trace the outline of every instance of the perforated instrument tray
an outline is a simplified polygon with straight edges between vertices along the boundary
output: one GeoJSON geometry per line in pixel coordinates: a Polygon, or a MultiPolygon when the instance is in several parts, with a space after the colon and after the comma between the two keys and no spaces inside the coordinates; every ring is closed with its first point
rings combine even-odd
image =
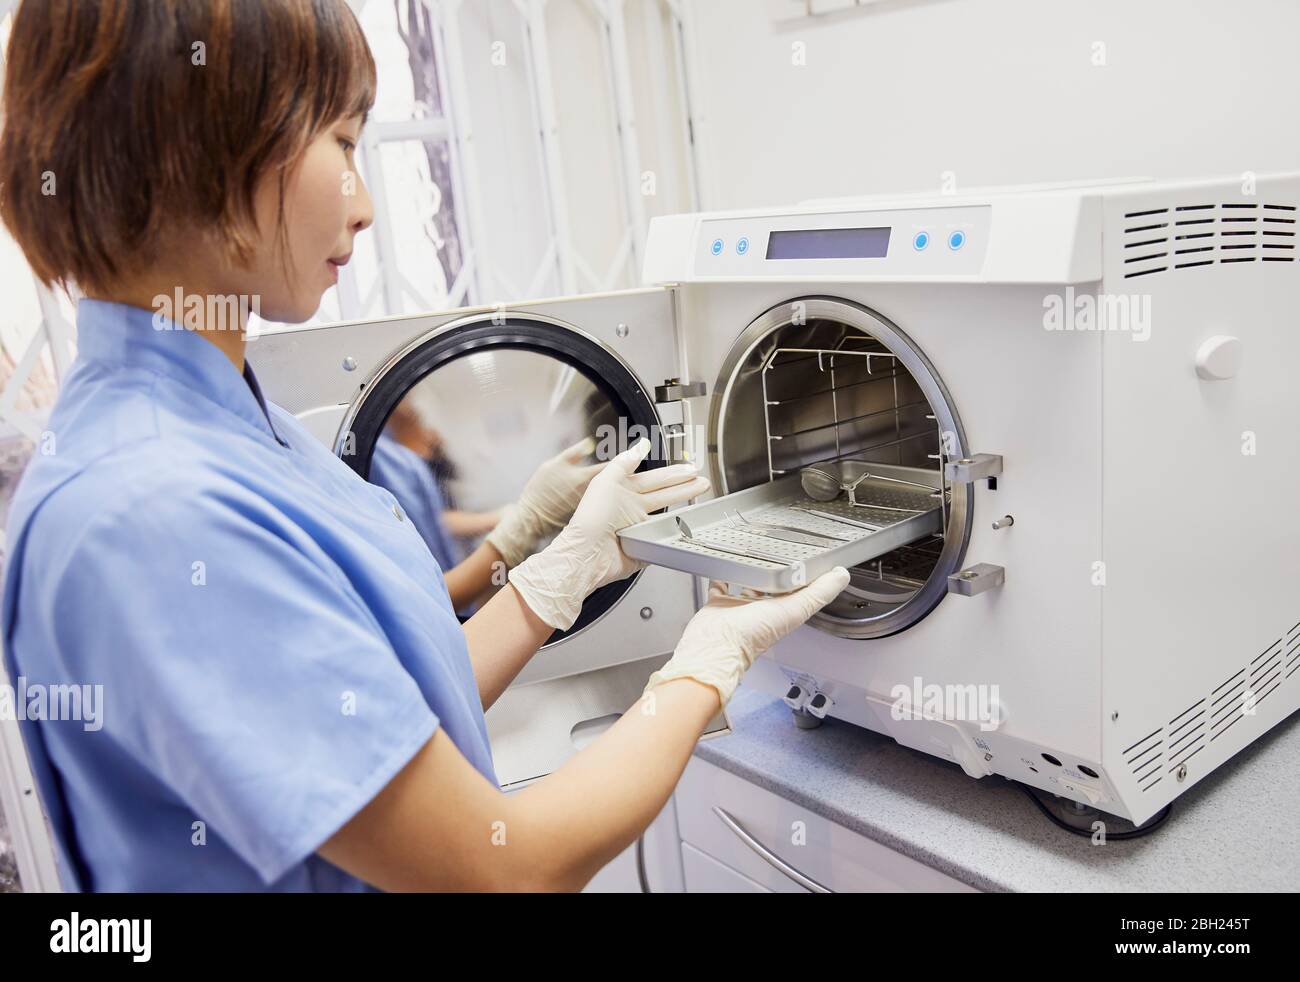
{"type": "Polygon", "coordinates": [[[799,473],[788,474],[770,482],[662,514],[618,532],[624,552],[633,559],[771,593],[790,592],[837,566],[852,567],[942,530],[943,513],[937,493],[876,479],[874,474],[938,488],[941,480],[935,471],[892,465],[862,464],[873,476],[856,487],[857,500],[871,505],[851,504],[846,493],[829,502],[811,500],[802,490],[799,473]],[[740,527],[734,516],[738,511],[750,522],[767,522],[849,540],[813,545],[776,539],[740,527]],[[809,508],[881,527],[876,532],[807,513],[799,508],[809,508]],[[710,542],[735,550],[767,554],[783,561],[741,556],[709,549],[710,542]],[[680,533],[677,518],[684,518],[694,538],[688,539],[680,533]],[[869,506],[888,506],[889,510],[869,506]]]}

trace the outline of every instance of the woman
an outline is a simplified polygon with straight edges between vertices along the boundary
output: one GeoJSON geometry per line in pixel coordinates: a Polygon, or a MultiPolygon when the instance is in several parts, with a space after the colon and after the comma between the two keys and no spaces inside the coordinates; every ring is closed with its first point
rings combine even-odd
{"type": "Polygon", "coordinates": [[[716,596],[690,623],[671,660],[649,679],[641,704],[558,771],[517,794],[502,795],[494,777],[483,714],[552,631],[572,625],[587,593],[636,570],[619,549],[616,530],[706,490],[707,481],[682,466],[637,473],[646,440],[592,472],[562,457],[544,466],[489,539],[460,565],[471,579],[505,561],[510,582],[461,627],[439,567],[391,494],[359,479],[284,411],[265,402],[244,353],[244,316],[214,300],[257,297],[264,317],[293,323],[310,317],[373,216],[352,157],[376,85],[373,60],[345,0],[282,0],[276,3],[23,0],[12,23],[0,148],[0,213],[42,282],[78,285],[78,356],[49,422],[49,436],[20,483],[9,518],[3,629],[9,672],[29,684],[103,686],[97,726],[54,718],[26,723],[24,733],[70,889],[123,890],[577,889],[640,833],[666,802],[700,734],[758,653],[835,597],[848,577],[841,569],[786,597],[746,603],[716,596]],[[527,557],[527,545],[555,524],[564,527],[545,550],[527,557]]]}
{"type": "MultiPolygon", "coordinates": [[[[432,461],[441,440],[438,433],[424,423],[409,395],[394,407],[376,441],[368,474],[369,481],[391,492],[419,532],[442,570],[454,570],[464,558],[463,537],[476,539],[492,530],[502,518],[501,511],[471,513],[448,509],[432,461]]],[[[459,612],[469,606],[483,589],[482,585],[458,582],[453,575],[447,583],[453,606],[459,612]]]]}

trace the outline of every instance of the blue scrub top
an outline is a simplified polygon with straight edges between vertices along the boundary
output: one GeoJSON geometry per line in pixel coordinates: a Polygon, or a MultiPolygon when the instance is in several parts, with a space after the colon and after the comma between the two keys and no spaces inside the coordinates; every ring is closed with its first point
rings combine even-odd
{"type": "Polygon", "coordinates": [[[391,492],[414,524],[442,569],[449,570],[458,564],[463,557],[458,543],[445,529],[442,519],[445,504],[429,463],[413,450],[401,444],[385,432],[377,439],[369,470],[369,480],[391,492]]]}
{"type": "Polygon", "coordinates": [[[364,482],[281,408],[265,403],[250,368],[242,377],[217,346],[137,307],[82,299],[77,312],[79,353],[47,425],[51,440],[38,447],[10,506],[3,606],[6,667],[15,686],[79,685],[89,698],[79,720],[28,719],[20,724],[43,803],[52,825],[67,890],[366,890],[368,886],[313,853],[370,800],[442,726],[471,764],[496,785],[477,684],[438,563],[391,493],[364,482]],[[102,686],[97,720],[87,719],[95,686],[102,686]]]}

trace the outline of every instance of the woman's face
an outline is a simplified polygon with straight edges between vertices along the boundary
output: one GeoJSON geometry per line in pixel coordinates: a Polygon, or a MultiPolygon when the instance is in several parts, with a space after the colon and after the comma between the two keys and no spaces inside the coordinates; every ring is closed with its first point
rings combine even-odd
{"type": "Polygon", "coordinates": [[[286,184],[284,204],[285,236],[277,234],[279,188],[274,176],[266,178],[256,196],[257,223],[262,235],[249,268],[235,273],[243,282],[236,293],[260,297],[260,315],[267,320],[290,323],[305,321],[317,311],[323,293],[338,282],[339,268],[350,259],[355,235],[373,222],[373,207],[368,192],[355,169],[354,156],[362,121],[358,115],[340,120],[316,137],[286,184]]]}

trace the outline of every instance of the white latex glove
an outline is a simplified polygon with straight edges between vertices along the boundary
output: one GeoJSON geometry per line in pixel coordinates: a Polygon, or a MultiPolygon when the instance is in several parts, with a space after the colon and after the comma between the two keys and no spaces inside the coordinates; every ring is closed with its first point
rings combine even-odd
{"type": "Polygon", "coordinates": [[[836,567],[795,592],[760,599],[751,591],[740,597],[728,596],[725,585],[717,581],[711,583],[708,603],[700,609],[687,625],[671,659],[649,678],[645,692],[666,681],[681,678],[691,678],[716,688],[724,707],[754,659],[829,603],[847,587],[850,577],[845,567],[836,567]]]}
{"type": "Polygon", "coordinates": [[[485,538],[496,549],[508,567],[516,567],[532,554],[538,541],[564,527],[570,519],[588,484],[604,465],[599,463],[581,467],[577,462],[594,451],[595,441],[589,436],[544,462],[531,477],[525,486],[517,503],[504,507],[500,521],[485,538]]]}
{"type": "Polygon", "coordinates": [[[599,587],[630,575],[643,565],[623,554],[616,532],[647,519],[650,512],[684,502],[706,491],[711,486],[694,465],[680,464],[634,473],[651,448],[650,440],[644,439],[609,461],[591,481],[568,524],[549,546],[510,571],[508,578],[535,614],[554,629],[567,630],[576,620],[586,597],[599,587]]]}

